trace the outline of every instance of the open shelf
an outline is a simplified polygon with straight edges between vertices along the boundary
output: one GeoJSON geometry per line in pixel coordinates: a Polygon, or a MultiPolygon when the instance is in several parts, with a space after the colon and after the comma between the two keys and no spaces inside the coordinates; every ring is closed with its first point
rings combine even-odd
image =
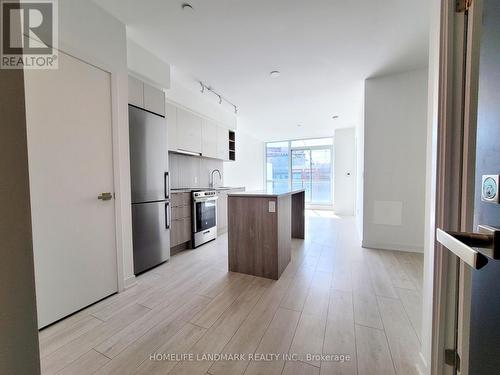
{"type": "Polygon", "coordinates": [[[235,132],[230,130],[229,133],[229,137],[228,141],[229,145],[229,160],[234,161],[236,160],[236,152],[235,148],[236,144],[235,136],[235,132]]]}

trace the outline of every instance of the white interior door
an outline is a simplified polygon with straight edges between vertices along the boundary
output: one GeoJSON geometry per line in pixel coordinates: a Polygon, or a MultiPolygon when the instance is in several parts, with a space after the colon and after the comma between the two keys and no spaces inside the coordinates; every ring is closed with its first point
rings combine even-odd
{"type": "Polygon", "coordinates": [[[111,74],[60,52],[58,70],[30,70],[25,72],[27,125],[36,291],[39,327],[43,327],[117,291],[117,271],[115,233],[114,200],[99,200],[98,195],[104,192],[113,192],[111,85],[111,74]]]}

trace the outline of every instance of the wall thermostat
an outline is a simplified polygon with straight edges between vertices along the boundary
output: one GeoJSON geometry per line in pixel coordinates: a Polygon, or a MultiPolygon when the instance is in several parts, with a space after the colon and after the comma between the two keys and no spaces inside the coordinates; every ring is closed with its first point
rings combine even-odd
{"type": "Polygon", "coordinates": [[[482,177],[481,196],[481,200],[485,202],[496,203],[500,203],[499,198],[498,186],[499,182],[499,175],[483,175],[482,177]]]}

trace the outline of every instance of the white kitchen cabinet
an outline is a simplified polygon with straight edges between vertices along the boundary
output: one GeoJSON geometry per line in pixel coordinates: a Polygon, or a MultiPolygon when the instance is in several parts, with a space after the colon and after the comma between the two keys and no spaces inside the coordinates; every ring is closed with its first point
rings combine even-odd
{"type": "Polygon", "coordinates": [[[141,80],[129,75],[128,79],[129,103],[140,108],[142,108],[165,117],[165,95],[164,91],[141,81],[141,80]]]}
{"type": "Polygon", "coordinates": [[[217,158],[220,159],[225,160],[229,160],[229,130],[226,128],[219,126],[218,125],[217,134],[217,158]]]}
{"type": "Polygon", "coordinates": [[[144,86],[143,82],[135,78],[136,77],[129,76],[128,83],[129,103],[140,108],[144,108],[144,86]]]}
{"type": "Polygon", "coordinates": [[[168,138],[168,151],[176,151],[178,147],[177,138],[177,107],[173,104],[166,102],[166,116],[167,120],[168,138]]]}
{"type": "Polygon", "coordinates": [[[228,228],[228,193],[233,193],[245,191],[245,188],[234,188],[236,189],[218,190],[217,193],[218,198],[217,201],[217,231],[218,235],[220,235],[227,232],[228,228]]]}
{"type": "Polygon", "coordinates": [[[160,115],[165,116],[165,94],[163,90],[157,88],[144,83],[144,108],[147,110],[160,115]]]}
{"type": "Polygon", "coordinates": [[[227,231],[227,201],[228,197],[227,195],[227,191],[217,191],[217,197],[218,195],[217,204],[217,230],[219,236],[227,231]]]}
{"type": "Polygon", "coordinates": [[[202,118],[186,110],[177,107],[177,149],[180,151],[186,151],[201,154],[202,152],[202,118]]]}
{"type": "Polygon", "coordinates": [[[202,155],[206,157],[215,158],[218,156],[217,149],[217,137],[218,125],[211,121],[207,120],[203,120],[202,131],[202,155]]]}
{"type": "Polygon", "coordinates": [[[222,160],[234,160],[235,151],[235,143],[234,132],[219,124],[212,120],[206,119],[189,110],[180,107],[167,101],[165,109],[168,127],[168,147],[169,151],[178,152],[186,152],[198,154],[204,157],[214,158],[222,160]],[[232,152],[233,159],[230,156],[232,152]],[[232,135],[232,142],[230,139],[232,135]]]}

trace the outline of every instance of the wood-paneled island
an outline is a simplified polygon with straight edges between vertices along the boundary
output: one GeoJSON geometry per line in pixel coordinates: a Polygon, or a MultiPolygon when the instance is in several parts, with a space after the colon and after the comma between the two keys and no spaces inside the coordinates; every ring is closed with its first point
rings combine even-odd
{"type": "Polygon", "coordinates": [[[228,193],[228,239],[229,271],[238,272],[277,280],[285,269],[291,258],[291,237],[304,239],[305,225],[305,192],[303,188],[299,190],[243,192],[228,193]]]}

